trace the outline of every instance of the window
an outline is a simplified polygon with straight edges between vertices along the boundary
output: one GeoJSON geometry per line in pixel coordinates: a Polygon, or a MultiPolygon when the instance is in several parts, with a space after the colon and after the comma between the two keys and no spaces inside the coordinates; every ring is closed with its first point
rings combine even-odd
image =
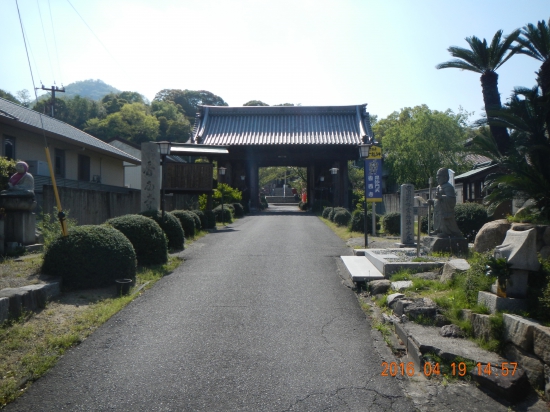
{"type": "Polygon", "coordinates": [[[65,151],[60,149],[55,148],[55,157],[54,166],[55,176],[58,177],[64,178],[65,176],[65,151]]]}
{"type": "Polygon", "coordinates": [[[78,180],[83,181],[90,181],[90,157],[83,155],[79,155],[78,158],[78,180]]]}
{"type": "Polygon", "coordinates": [[[3,154],[7,159],[14,160],[15,158],[15,138],[10,136],[5,136],[4,139],[3,150],[3,154]]]}

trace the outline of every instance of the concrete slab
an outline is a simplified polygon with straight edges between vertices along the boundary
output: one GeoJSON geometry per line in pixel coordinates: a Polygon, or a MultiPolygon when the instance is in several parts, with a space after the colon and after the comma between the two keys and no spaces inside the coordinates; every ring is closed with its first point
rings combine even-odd
{"type": "Polygon", "coordinates": [[[362,256],[340,256],[350,274],[352,281],[357,282],[361,282],[380,279],[383,279],[384,277],[370,261],[366,257],[362,256]]]}
{"type": "Polygon", "coordinates": [[[391,260],[394,259],[399,259],[398,254],[404,252],[416,255],[416,249],[412,248],[404,248],[402,249],[357,249],[354,253],[358,256],[365,256],[377,269],[381,273],[387,278],[392,274],[402,269],[409,269],[415,273],[432,271],[443,266],[443,262],[421,262],[399,261],[391,260]]]}

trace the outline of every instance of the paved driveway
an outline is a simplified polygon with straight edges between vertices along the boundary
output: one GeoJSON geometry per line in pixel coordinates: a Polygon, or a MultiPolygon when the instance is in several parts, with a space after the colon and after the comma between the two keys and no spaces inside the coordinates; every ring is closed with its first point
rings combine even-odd
{"type": "Polygon", "coordinates": [[[338,267],[339,255],[352,253],[318,218],[282,207],[277,211],[247,217],[196,242],[181,254],[187,259],[173,274],[169,275],[115,316],[78,347],[66,354],[52,371],[33,385],[23,397],[7,407],[8,411],[110,410],[129,411],[178,411],[189,410],[212,411],[318,411],[322,410],[355,411],[406,411],[414,409],[395,379],[381,376],[381,359],[370,333],[370,327],[351,290],[342,283],[338,267]]]}

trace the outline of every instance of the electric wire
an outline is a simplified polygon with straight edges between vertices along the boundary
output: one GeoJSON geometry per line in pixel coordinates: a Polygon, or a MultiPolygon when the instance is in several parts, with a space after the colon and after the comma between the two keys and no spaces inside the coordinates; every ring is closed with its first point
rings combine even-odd
{"type": "Polygon", "coordinates": [[[123,67],[99,38],[76,9],[72,4],[70,0],[66,0],[69,4],[84,23],[86,26],[97,40],[102,46],[109,55],[117,64],[125,74],[131,77],[131,75],[125,71],[123,67]]]}
{"type": "Polygon", "coordinates": [[[63,75],[60,63],[58,49],[56,38],[55,28],[54,27],[52,14],[50,0],[48,0],[48,5],[49,9],[50,19],[54,41],[55,51],[56,52],[57,64],[60,78],[60,82],[62,86],[63,84],[63,75]]]}
{"type": "Polygon", "coordinates": [[[40,5],[38,0],[36,0],[38,10],[41,23],[42,31],[46,48],[46,50],[50,67],[51,74],[54,82],[55,84],[55,77],[51,60],[48,43],[44,27],[41,11],[40,5]]]}

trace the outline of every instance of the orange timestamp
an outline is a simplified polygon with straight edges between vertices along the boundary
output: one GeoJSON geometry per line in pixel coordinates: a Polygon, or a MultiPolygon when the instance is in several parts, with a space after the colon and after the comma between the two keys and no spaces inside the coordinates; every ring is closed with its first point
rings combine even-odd
{"type": "MultiPolygon", "coordinates": [[[[483,364],[479,362],[470,372],[480,375],[489,375],[493,374],[497,376],[514,376],[517,369],[517,362],[504,362],[499,365],[495,365],[491,366],[491,363],[483,364]]],[[[401,362],[382,362],[383,369],[380,376],[388,376],[395,377],[399,375],[413,377],[416,372],[414,362],[409,362],[405,363],[401,362]]],[[[444,375],[463,377],[468,373],[468,365],[464,362],[453,362],[447,367],[449,368],[444,375]]],[[[425,361],[422,372],[427,377],[442,374],[439,362],[432,363],[425,361]]]]}

